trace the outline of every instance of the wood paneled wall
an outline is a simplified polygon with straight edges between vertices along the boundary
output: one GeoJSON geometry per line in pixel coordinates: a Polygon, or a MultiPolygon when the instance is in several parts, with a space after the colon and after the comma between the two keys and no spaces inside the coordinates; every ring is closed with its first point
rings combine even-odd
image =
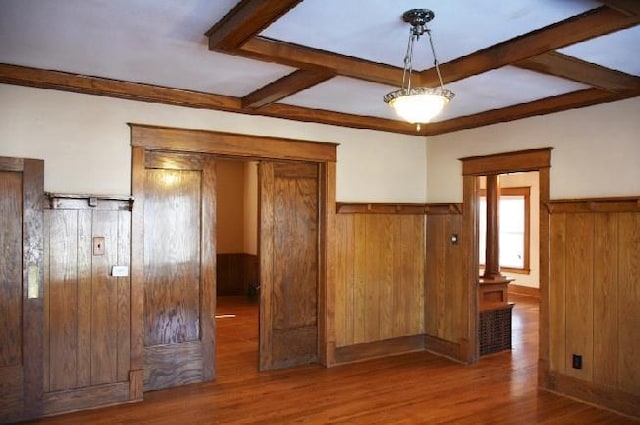
{"type": "Polygon", "coordinates": [[[111,277],[112,265],[129,266],[131,217],[127,201],[102,202],[95,208],[90,208],[85,199],[52,200],[53,209],[45,209],[44,352],[44,375],[45,413],[53,413],[129,400],[130,340],[130,277],[111,277]],[[94,245],[98,242],[93,238],[104,238],[101,249],[94,245]]]}
{"type": "Polygon", "coordinates": [[[246,296],[249,291],[249,285],[255,284],[259,284],[258,261],[258,256],[245,253],[228,254],[217,254],[216,273],[217,296],[246,296]]]}
{"type": "Polygon", "coordinates": [[[467,337],[466,316],[468,310],[467,299],[468,284],[464,268],[464,252],[462,246],[463,239],[462,228],[462,215],[460,209],[451,208],[445,209],[433,209],[427,213],[426,224],[426,266],[425,289],[425,332],[428,336],[427,347],[429,349],[429,342],[438,344],[436,350],[457,359],[461,359],[461,345],[467,337]],[[451,241],[452,235],[456,235],[457,239],[456,244],[451,241]]]}
{"type": "MultiPolygon", "coordinates": [[[[390,207],[387,212],[373,213],[340,213],[336,214],[336,262],[337,276],[335,292],[335,326],[336,348],[415,335],[424,334],[425,218],[423,211],[411,214],[397,213],[390,207]]],[[[353,211],[344,206],[343,211],[353,211]]]]}
{"type": "Polygon", "coordinates": [[[619,200],[592,200],[551,203],[551,236],[550,323],[550,356],[551,388],[640,417],[638,405],[640,394],[640,201],[633,199],[619,200]],[[582,369],[573,369],[572,354],[582,355],[582,369]]]}

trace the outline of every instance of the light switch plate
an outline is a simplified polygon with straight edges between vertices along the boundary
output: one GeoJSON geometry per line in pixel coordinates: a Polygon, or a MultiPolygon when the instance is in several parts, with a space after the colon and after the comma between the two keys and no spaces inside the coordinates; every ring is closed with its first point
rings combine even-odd
{"type": "Polygon", "coordinates": [[[129,276],[129,266],[116,265],[112,267],[112,274],[111,272],[112,277],[125,277],[129,276]]]}
{"type": "Polygon", "coordinates": [[[93,247],[93,255],[96,256],[104,255],[105,253],[105,238],[103,237],[93,237],[92,241],[93,247]]]}

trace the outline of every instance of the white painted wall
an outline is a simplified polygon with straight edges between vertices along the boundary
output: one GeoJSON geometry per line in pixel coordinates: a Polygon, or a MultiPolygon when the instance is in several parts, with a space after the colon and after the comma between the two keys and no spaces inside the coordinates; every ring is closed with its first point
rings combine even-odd
{"type": "Polygon", "coordinates": [[[433,137],[429,138],[427,143],[428,169],[427,202],[462,202],[461,162],[457,158],[535,148],[552,147],[551,176],[551,199],[563,199],[597,197],[636,196],[640,194],[640,97],[617,102],[572,110],[433,137]]]}
{"type": "Polygon", "coordinates": [[[426,145],[424,138],[366,130],[347,129],[333,126],[174,106],[0,84],[0,155],[45,159],[45,190],[52,192],[125,195],[130,193],[130,134],[128,122],[194,129],[201,129],[339,143],[337,170],[337,201],[397,202],[426,202],[426,145]]]}

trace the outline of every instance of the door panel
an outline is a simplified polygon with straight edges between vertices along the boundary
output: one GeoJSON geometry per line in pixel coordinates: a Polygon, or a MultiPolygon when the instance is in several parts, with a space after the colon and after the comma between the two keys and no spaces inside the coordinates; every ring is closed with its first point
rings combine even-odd
{"type": "Polygon", "coordinates": [[[318,263],[319,173],[317,164],[262,162],[260,166],[260,211],[261,238],[260,249],[262,302],[260,332],[260,370],[275,369],[316,362],[318,358],[318,263]]]}
{"type": "Polygon", "coordinates": [[[2,221],[0,228],[0,320],[0,423],[38,417],[42,411],[42,227],[43,161],[0,157],[0,214],[2,221]]]}
{"type": "Polygon", "coordinates": [[[145,390],[163,388],[214,379],[214,354],[213,323],[215,276],[215,186],[213,162],[205,157],[159,153],[147,153],[144,189],[144,304],[145,390]]]}

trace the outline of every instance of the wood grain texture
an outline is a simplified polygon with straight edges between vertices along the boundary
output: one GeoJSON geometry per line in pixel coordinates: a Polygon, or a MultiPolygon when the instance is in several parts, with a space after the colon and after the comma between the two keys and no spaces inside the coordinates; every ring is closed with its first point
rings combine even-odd
{"type": "Polygon", "coordinates": [[[110,277],[111,265],[117,264],[118,222],[118,213],[114,211],[96,211],[92,216],[92,237],[105,237],[105,255],[93,255],[91,263],[92,287],[91,320],[92,327],[91,338],[91,381],[92,385],[115,382],[117,378],[117,347],[118,291],[117,278],[110,277]]]}
{"type": "MultiPolygon", "coordinates": [[[[620,389],[640,397],[640,339],[640,284],[640,213],[620,213],[618,220],[618,250],[619,256],[618,285],[618,336],[619,340],[618,355],[618,380],[620,389]]],[[[616,361],[612,357],[611,361],[616,361]]]]}
{"type": "MultiPolygon", "coordinates": [[[[236,319],[225,320],[218,329],[219,348],[218,355],[219,374],[216,382],[146,393],[144,402],[74,413],[40,420],[41,425],[93,424],[108,425],[119,422],[124,424],[171,425],[178,423],[267,424],[307,423],[312,424],[342,423],[375,425],[402,424],[434,424],[575,425],[629,425],[638,424],[636,419],[626,417],[536,388],[538,305],[526,296],[515,300],[514,316],[521,325],[514,329],[514,350],[483,358],[477,365],[469,367],[423,351],[370,360],[328,369],[317,365],[266,373],[256,371],[258,314],[257,305],[239,297],[218,300],[219,312],[239,314],[236,319]]],[[[572,387],[583,382],[576,379],[572,387]]],[[[558,389],[564,382],[556,381],[558,389]]]]}
{"type": "Polygon", "coordinates": [[[23,259],[23,295],[29,292],[27,286],[29,272],[27,268],[33,267],[37,270],[34,274],[37,281],[37,297],[24,299],[23,316],[22,320],[24,332],[23,353],[25,384],[24,389],[24,411],[23,418],[27,419],[37,417],[42,414],[43,383],[43,364],[42,359],[43,351],[43,293],[44,287],[43,280],[43,242],[44,160],[25,159],[23,174],[23,259]]]}
{"type": "MultiPolygon", "coordinates": [[[[549,373],[546,379],[551,389],[632,414],[637,414],[637,399],[640,395],[637,372],[640,366],[638,347],[640,317],[637,307],[639,301],[637,283],[640,266],[639,245],[640,212],[629,212],[626,204],[608,199],[601,201],[606,206],[593,208],[589,211],[570,209],[551,213],[551,273],[549,297],[550,317],[549,373]],[[571,354],[583,354],[583,370],[572,369],[571,354]],[[614,204],[619,206],[619,212],[611,211],[614,204]]],[[[591,202],[597,205],[599,201],[575,201],[575,205],[591,202]]]]}
{"type": "Polygon", "coordinates": [[[201,195],[201,174],[196,171],[191,171],[151,169],[146,171],[145,190],[144,230],[145,316],[145,347],[199,340],[200,318],[199,300],[200,288],[200,225],[201,195]]]}
{"type": "Polygon", "coordinates": [[[152,126],[137,124],[130,124],[132,132],[132,145],[141,146],[151,150],[162,149],[174,151],[213,153],[220,155],[229,155],[239,157],[281,159],[324,162],[336,160],[336,144],[311,142],[281,138],[237,134],[199,130],[192,130],[152,126]]]}
{"type": "Polygon", "coordinates": [[[77,387],[78,384],[78,306],[78,211],[73,211],[62,210],[57,212],[47,211],[49,226],[48,254],[49,262],[47,285],[48,301],[46,308],[48,318],[47,337],[49,347],[48,360],[50,368],[47,372],[49,384],[46,390],[52,391],[77,387]]]}
{"type": "Polygon", "coordinates": [[[216,309],[216,252],[217,248],[216,241],[216,211],[217,207],[215,163],[210,157],[205,157],[202,169],[202,188],[201,199],[202,209],[200,213],[201,230],[200,241],[200,287],[199,298],[200,320],[200,339],[202,346],[202,377],[205,382],[215,379],[215,324],[214,317],[216,309]]]}
{"type": "Polygon", "coordinates": [[[40,160],[0,157],[0,213],[3,219],[0,229],[0,306],[2,313],[0,319],[0,403],[0,421],[4,422],[30,419],[42,415],[43,375],[43,264],[43,202],[44,162],[40,160]]]}
{"type": "Polygon", "coordinates": [[[242,104],[243,108],[258,108],[268,104],[273,103],[299,92],[331,79],[334,75],[330,73],[300,69],[247,95],[242,98],[242,104]]]}
{"type": "Polygon", "coordinates": [[[337,260],[336,301],[336,348],[420,334],[424,333],[424,306],[425,300],[424,283],[425,279],[424,270],[425,255],[424,246],[425,227],[423,214],[408,215],[380,213],[376,214],[338,213],[336,217],[336,256],[337,260]]]}
{"type": "Polygon", "coordinates": [[[202,343],[199,341],[191,341],[180,344],[157,345],[145,347],[144,390],[147,391],[162,388],[168,388],[203,381],[203,370],[202,343]]]}
{"type": "Polygon", "coordinates": [[[318,342],[319,346],[318,355],[320,363],[328,367],[336,363],[334,358],[336,343],[335,321],[336,285],[337,262],[334,249],[336,245],[336,195],[335,191],[336,179],[336,164],[332,162],[319,163],[320,197],[319,209],[320,213],[319,228],[319,258],[318,325],[318,342]]]}
{"type": "Polygon", "coordinates": [[[45,413],[56,413],[129,400],[118,390],[118,396],[112,396],[101,386],[119,383],[128,388],[130,360],[130,286],[128,277],[116,278],[111,276],[111,266],[116,265],[130,265],[131,211],[121,209],[120,200],[102,200],[99,208],[92,208],[80,203],[65,203],[45,211],[45,274],[45,347],[44,354],[45,376],[45,413]],[[105,254],[93,255],[92,239],[97,236],[104,237],[105,254]],[[98,400],[100,394],[104,395],[104,400],[98,400]]]}
{"type": "Polygon", "coordinates": [[[611,69],[570,56],[562,54],[556,51],[552,51],[514,63],[517,67],[556,76],[585,84],[606,90],[614,91],[627,90],[636,90],[640,89],[640,77],[635,76],[611,69]]]}
{"type": "Polygon", "coordinates": [[[463,323],[462,318],[469,307],[466,303],[466,283],[461,265],[462,261],[462,250],[460,245],[452,245],[450,241],[450,234],[462,235],[462,216],[458,214],[444,215],[426,215],[426,259],[425,298],[425,334],[457,345],[463,339],[467,338],[466,334],[467,330],[463,323]]]}
{"type": "MultiPolygon", "coordinates": [[[[91,371],[92,349],[92,324],[91,320],[92,310],[92,269],[91,265],[92,259],[92,211],[84,209],[78,212],[78,252],[77,263],[78,269],[77,274],[78,280],[77,284],[78,294],[78,315],[76,319],[78,323],[78,342],[77,387],[86,387],[91,385],[92,369],[91,371]]],[[[55,328],[49,328],[49,333],[56,333],[55,328]]],[[[56,256],[55,252],[50,252],[49,256],[56,256]]],[[[56,364],[52,361],[52,365],[56,364]]]]}
{"type": "Polygon", "coordinates": [[[276,20],[298,4],[302,0],[291,0],[272,2],[261,0],[242,0],[219,21],[205,33],[209,40],[209,48],[212,50],[233,50],[241,46],[248,39],[258,34],[276,20]]]}
{"type": "Polygon", "coordinates": [[[93,386],[71,390],[65,390],[46,393],[44,397],[44,415],[52,415],[86,409],[106,406],[123,403],[129,401],[129,386],[128,382],[124,382],[93,386]]]}
{"type": "Polygon", "coordinates": [[[566,226],[565,291],[565,302],[564,307],[567,333],[566,331],[565,374],[585,380],[591,381],[593,376],[593,282],[594,258],[593,254],[594,234],[594,221],[592,215],[584,214],[576,214],[567,221],[566,226]],[[583,355],[583,364],[580,370],[572,368],[572,354],[583,355]]]}
{"type": "Polygon", "coordinates": [[[565,357],[566,345],[565,298],[566,276],[566,215],[559,214],[551,216],[550,263],[549,317],[549,370],[562,374],[564,374],[566,369],[565,357]]]}
{"type": "MultiPolygon", "coordinates": [[[[131,245],[131,264],[130,275],[131,289],[130,304],[131,308],[130,341],[130,363],[131,370],[142,370],[144,358],[144,233],[144,202],[145,162],[146,151],[141,147],[132,147],[132,195],[136,200],[132,208],[131,245]]],[[[136,398],[142,398],[142,385],[140,391],[136,398]]]]}
{"type": "Polygon", "coordinates": [[[613,360],[618,358],[618,338],[617,334],[618,322],[618,315],[615,308],[610,308],[619,304],[618,295],[618,217],[614,214],[599,214],[594,217],[593,294],[593,333],[594,343],[593,366],[593,382],[596,384],[616,387],[618,382],[618,362],[613,360]]]}
{"type": "Polygon", "coordinates": [[[224,254],[217,254],[216,259],[216,284],[217,296],[232,296],[247,295],[249,286],[258,282],[258,256],[245,253],[226,253],[224,254]]]}
{"type": "Polygon", "coordinates": [[[550,264],[551,256],[551,222],[550,213],[547,207],[550,197],[550,167],[545,167],[538,170],[539,192],[539,256],[540,278],[539,282],[540,296],[540,305],[539,346],[539,364],[538,385],[542,388],[546,387],[546,377],[549,370],[550,322],[549,306],[550,300],[550,272],[551,268],[550,264]]]}
{"type": "Polygon", "coordinates": [[[507,173],[513,170],[526,171],[535,171],[550,166],[552,148],[542,148],[540,149],[534,149],[480,156],[475,156],[460,158],[462,162],[462,174],[479,176],[482,175],[507,173]]]}
{"type": "Polygon", "coordinates": [[[4,218],[0,230],[0,299],[0,367],[0,422],[16,421],[23,416],[25,408],[24,392],[25,388],[25,380],[23,354],[25,338],[22,320],[23,320],[23,201],[22,197],[23,177],[22,170],[13,171],[13,162],[5,158],[4,167],[0,168],[0,215],[4,218]]]}
{"type": "Polygon", "coordinates": [[[10,366],[0,368],[0,381],[3,385],[0,385],[0,423],[16,422],[22,418],[24,413],[24,370],[22,366],[10,366]]]}
{"type": "Polygon", "coordinates": [[[512,121],[529,117],[543,115],[570,109],[617,101],[638,96],[640,91],[636,89],[613,92],[606,90],[594,88],[588,88],[532,101],[527,103],[522,103],[451,119],[423,125],[422,134],[426,136],[432,136],[499,123],[512,121]]]}
{"type": "MultiPolygon", "coordinates": [[[[607,7],[600,7],[547,26],[451,61],[440,66],[444,82],[452,82],[534,56],[579,42],[636,25],[640,20],[637,16],[626,16],[607,7]]],[[[421,75],[422,84],[432,84],[438,81],[433,69],[424,71],[421,75]]]]}
{"type": "Polygon", "coordinates": [[[261,283],[262,304],[265,310],[262,314],[261,341],[271,338],[271,342],[261,345],[261,349],[270,350],[261,355],[261,369],[271,369],[311,363],[318,360],[318,337],[319,227],[319,210],[320,194],[318,165],[310,163],[260,163],[261,248],[260,253],[263,279],[261,283]]]}
{"type": "MultiPolygon", "coordinates": [[[[144,317],[144,368],[145,372],[144,389],[149,390],[180,385],[214,378],[215,326],[213,319],[215,308],[215,179],[214,162],[210,157],[194,154],[189,159],[186,154],[155,153],[149,157],[150,165],[169,168],[146,168],[140,188],[144,203],[143,221],[144,257],[143,269],[144,317]]],[[[139,167],[144,162],[139,158],[139,167]]]]}
{"type": "Polygon", "coordinates": [[[419,351],[423,351],[425,346],[424,337],[420,335],[406,336],[392,338],[366,343],[362,343],[341,347],[336,350],[336,364],[346,364],[379,358],[419,351]]]}
{"type": "MultiPolygon", "coordinates": [[[[116,381],[121,382],[129,380],[130,368],[131,338],[131,305],[130,301],[131,297],[131,284],[129,277],[117,277],[117,302],[117,316],[116,325],[117,333],[116,337],[117,345],[117,358],[116,381]]],[[[119,211],[117,220],[118,224],[117,232],[117,265],[130,267],[131,247],[131,213],[128,211],[119,211]]]]}
{"type": "Polygon", "coordinates": [[[0,250],[4,254],[0,256],[0,311],[4,312],[0,316],[0,368],[22,365],[23,334],[22,325],[22,315],[23,311],[22,302],[22,245],[23,241],[22,228],[22,212],[23,208],[22,197],[22,173],[13,171],[0,171],[0,213],[3,218],[3,224],[0,228],[0,250]]]}

